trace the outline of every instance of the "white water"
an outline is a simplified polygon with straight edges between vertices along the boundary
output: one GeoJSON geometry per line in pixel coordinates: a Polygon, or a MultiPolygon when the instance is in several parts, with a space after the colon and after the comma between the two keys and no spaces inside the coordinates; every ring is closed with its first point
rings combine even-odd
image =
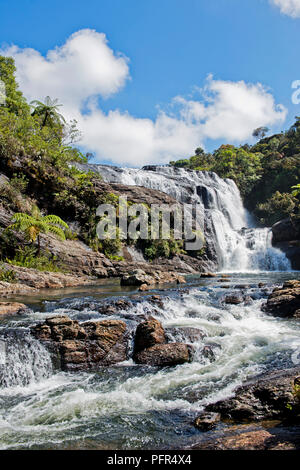
{"type": "Polygon", "coordinates": [[[26,330],[19,329],[0,329],[1,352],[0,377],[0,388],[15,387],[23,387],[29,384],[36,383],[52,374],[52,363],[50,355],[40,342],[34,339],[26,330]]]}
{"type": "MultiPolygon", "coordinates": [[[[142,370],[129,361],[109,370],[98,373],[59,373],[53,376],[42,347],[36,348],[35,341],[29,352],[26,345],[24,356],[20,351],[20,343],[16,345],[12,368],[20,373],[25,365],[27,371],[32,367],[32,374],[26,374],[26,380],[13,380],[4,388],[0,389],[0,448],[16,448],[61,446],[66,442],[83,441],[105,444],[105,448],[150,448],[158,442],[182,444],[182,432],[185,425],[189,436],[192,420],[180,420],[181,413],[190,413],[193,417],[207,404],[230,395],[235,387],[247,378],[291,360],[292,355],[299,349],[299,325],[265,315],[260,309],[262,300],[255,300],[251,306],[225,306],[220,302],[224,292],[220,286],[212,286],[204,289],[195,288],[181,296],[166,298],[162,307],[155,307],[146,300],[131,309],[130,314],[150,313],[163,322],[164,327],[192,327],[201,329],[207,337],[195,344],[196,354],[193,363],[158,370],[151,368],[142,370]],[[204,345],[211,345],[215,355],[215,361],[203,357],[201,352],[204,345]],[[40,369],[39,378],[35,373],[40,369]]],[[[78,314],[69,307],[65,304],[70,316],[78,314]]]]}
{"type": "Polygon", "coordinates": [[[291,264],[283,252],[273,247],[271,230],[267,228],[263,229],[257,228],[249,213],[244,208],[238,188],[232,180],[222,179],[212,172],[201,172],[169,167],[145,167],[146,169],[139,169],[119,168],[102,165],[85,165],[91,169],[100,173],[106,182],[117,182],[128,185],[136,185],[158,190],[166,193],[182,203],[196,204],[200,205],[201,211],[200,225],[205,235],[207,245],[216,254],[218,269],[225,272],[281,271],[291,271],[291,264]]]}

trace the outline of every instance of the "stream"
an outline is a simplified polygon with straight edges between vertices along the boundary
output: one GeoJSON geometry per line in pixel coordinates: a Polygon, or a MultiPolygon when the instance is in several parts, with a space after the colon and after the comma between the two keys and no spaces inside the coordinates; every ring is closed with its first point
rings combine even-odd
{"type": "Polygon", "coordinates": [[[231,395],[235,387],[247,379],[268,370],[291,367],[299,363],[300,337],[300,325],[296,320],[275,318],[262,312],[260,308],[273,288],[288,279],[300,279],[300,272],[254,272],[245,274],[232,273],[226,282],[218,282],[217,278],[201,279],[196,276],[188,277],[186,285],[139,294],[134,288],[123,289],[116,282],[104,281],[96,286],[50,292],[41,292],[38,296],[22,299],[33,310],[22,316],[11,316],[0,319],[0,449],[177,449],[188,448],[215,432],[222,432],[229,424],[218,424],[217,431],[202,432],[193,427],[193,421],[205,405],[231,395]],[[65,315],[80,321],[111,318],[124,319],[122,309],[114,316],[100,315],[95,308],[99,303],[108,302],[119,297],[131,299],[130,318],[125,320],[130,330],[136,327],[135,317],[142,314],[151,315],[160,320],[164,327],[194,327],[202,330],[205,337],[195,344],[196,352],[193,362],[173,367],[158,368],[135,365],[132,359],[114,366],[88,372],[61,372],[53,367],[50,356],[45,347],[30,335],[30,326],[52,315],[65,315]],[[225,295],[240,293],[251,297],[249,304],[231,305],[223,303],[225,295]],[[148,300],[152,294],[161,295],[162,305],[155,305],[148,300]],[[213,354],[208,356],[203,354],[203,346],[209,346],[213,354]]]}

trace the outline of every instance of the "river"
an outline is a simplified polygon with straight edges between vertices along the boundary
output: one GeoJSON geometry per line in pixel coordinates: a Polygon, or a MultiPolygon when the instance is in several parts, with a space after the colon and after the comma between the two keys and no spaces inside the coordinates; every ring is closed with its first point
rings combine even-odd
{"type": "MultiPolygon", "coordinates": [[[[226,282],[218,282],[216,278],[206,279],[190,276],[186,286],[153,291],[160,296],[164,305],[158,306],[148,300],[153,292],[137,296],[134,289],[123,290],[116,283],[104,282],[97,286],[50,293],[41,293],[36,297],[21,299],[33,309],[26,316],[1,318],[0,323],[0,342],[6,342],[6,354],[0,365],[0,449],[181,449],[192,445],[213,432],[203,433],[193,426],[193,420],[205,405],[230,395],[235,387],[244,380],[267,370],[293,366],[299,363],[300,327],[296,320],[275,318],[262,312],[260,308],[272,288],[287,279],[300,279],[300,272],[261,272],[248,274],[232,273],[226,282]],[[112,317],[100,315],[96,310],[97,304],[120,297],[132,298],[131,319],[126,320],[129,330],[137,326],[133,318],[141,314],[151,315],[160,320],[165,328],[186,326],[200,328],[206,336],[194,345],[196,352],[194,362],[163,369],[135,365],[131,359],[116,366],[89,372],[62,372],[54,369],[49,354],[41,344],[30,336],[29,327],[51,315],[64,314],[81,321],[91,319],[124,318],[122,309],[112,317]],[[231,305],[223,304],[224,296],[234,292],[250,296],[249,304],[231,305]],[[203,347],[208,345],[213,354],[203,355],[203,347]],[[260,282],[266,286],[257,287],[260,282]]],[[[219,424],[218,432],[229,425],[219,424]]]]}

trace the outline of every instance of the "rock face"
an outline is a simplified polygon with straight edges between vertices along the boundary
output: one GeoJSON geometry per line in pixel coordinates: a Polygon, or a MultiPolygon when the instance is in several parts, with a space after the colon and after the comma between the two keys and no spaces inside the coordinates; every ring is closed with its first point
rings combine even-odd
{"type": "Polygon", "coordinates": [[[281,220],[272,226],[273,239],[273,243],[277,243],[291,241],[300,239],[300,231],[298,227],[294,224],[290,218],[289,218],[281,220]]]}
{"type": "Polygon", "coordinates": [[[20,314],[24,313],[28,309],[25,304],[13,302],[0,302],[0,316],[3,315],[11,315],[20,314]]]}
{"type": "Polygon", "coordinates": [[[54,355],[58,366],[64,370],[83,370],[97,367],[98,366],[106,366],[118,363],[127,359],[128,339],[126,332],[126,325],[123,321],[117,320],[91,321],[80,324],[66,316],[49,317],[45,323],[36,326],[32,328],[33,335],[45,344],[54,355]]]}
{"type": "Polygon", "coordinates": [[[275,288],[268,298],[267,302],[262,306],[262,310],[275,316],[284,318],[289,317],[300,318],[300,281],[296,280],[285,281],[282,288],[275,288]]]}
{"type": "Polygon", "coordinates": [[[282,220],[278,222],[272,227],[273,239],[272,241],[275,246],[279,248],[284,252],[291,263],[292,269],[300,270],[300,223],[297,224],[289,218],[282,220]]]}
{"type": "Polygon", "coordinates": [[[234,397],[212,404],[206,407],[206,411],[220,413],[222,419],[231,419],[237,422],[244,422],[255,421],[265,419],[271,419],[284,418],[295,419],[300,411],[299,388],[299,381],[300,367],[292,369],[275,371],[265,374],[261,377],[248,382],[236,389],[234,397]]]}
{"type": "Polygon", "coordinates": [[[134,346],[134,359],[136,363],[154,366],[171,366],[191,361],[193,353],[191,346],[183,343],[166,343],[167,339],[163,328],[160,322],[152,317],[147,320],[139,324],[136,331],[134,346]]]}
{"type": "Polygon", "coordinates": [[[3,264],[12,271],[13,271],[18,281],[18,284],[22,284],[24,289],[25,285],[26,286],[36,289],[49,288],[60,288],[83,285],[87,284],[91,284],[96,281],[88,276],[72,274],[67,274],[59,272],[48,272],[44,271],[42,272],[38,270],[30,268],[26,268],[12,265],[3,264]]]}

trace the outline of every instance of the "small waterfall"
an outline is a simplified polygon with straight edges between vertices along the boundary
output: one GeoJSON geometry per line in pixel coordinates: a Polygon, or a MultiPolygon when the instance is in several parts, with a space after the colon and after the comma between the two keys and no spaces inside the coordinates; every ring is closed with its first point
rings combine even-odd
{"type": "Polygon", "coordinates": [[[36,340],[25,330],[19,329],[7,328],[0,331],[0,389],[10,387],[19,386],[23,387],[49,377],[52,373],[52,364],[50,355],[40,342],[36,340]]]}
{"type": "Polygon", "coordinates": [[[203,228],[209,253],[215,263],[217,269],[225,271],[235,271],[244,272],[256,270],[269,271],[286,271],[291,270],[291,265],[284,253],[272,246],[271,233],[270,229],[255,228],[255,224],[250,215],[244,207],[239,191],[235,183],[229,179],[223,179],[213,172],[195,171],[167,166],[147,166],[141,169],[119,168],[106,165],[78,165],[84,170],[88,169],[101,174],[104,180],[111,183],[120,183],[128,185],[135,185],[158,190],[166,193],[182,203],[193,204],[200,204],[201,210],[200,226],[203,228]]]}

